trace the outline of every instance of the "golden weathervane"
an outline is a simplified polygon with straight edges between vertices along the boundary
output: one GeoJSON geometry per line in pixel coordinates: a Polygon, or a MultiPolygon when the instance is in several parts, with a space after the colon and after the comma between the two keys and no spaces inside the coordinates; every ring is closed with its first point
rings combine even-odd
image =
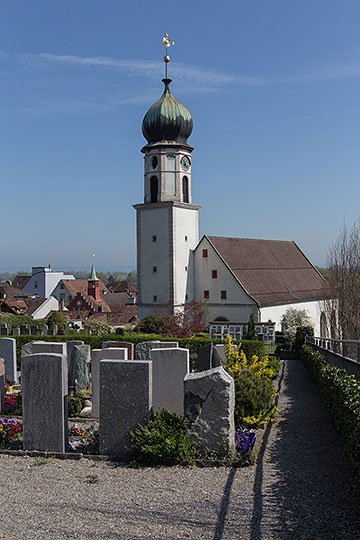
{"type": "Polygon", "coordinates": [[[167,53],[167,50],[170,46],[175,44],[175,41],[171,40],[169,37],[168,33],[165,33],[163,38],[162,39],[162,44],[164,45],[165,49],[165,53],[166,53],[163,59],[165,63],[165,78],[168,78],[168,63],[170,60],[170,58],[167,53]]]}

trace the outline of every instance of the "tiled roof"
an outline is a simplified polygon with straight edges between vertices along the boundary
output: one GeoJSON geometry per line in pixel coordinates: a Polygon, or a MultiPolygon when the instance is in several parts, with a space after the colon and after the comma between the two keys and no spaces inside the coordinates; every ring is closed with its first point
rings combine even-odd
{"type": "MultiPolygon", "coordinates": [[[[74,280],[61,280],[61,281],[69,292],[69,294],[74,298],[79,291],[82,294],[87,295],[88,291],[88,280],[86,279],[76,279],[74,280]]],[[[106,287],[104,283],[100,280],[99,279],[100,288],[100,292],[103,292],[107,293],[108,292],[106,287]]]]}
{"type": "Polygon", "coordinates": [[[119,282],[110,282],[107,284],[107,288],[111,291],[116,293],[129,291],[130,292],[137,292],[137,288],[136,285],[128,281],[123,281],[119,282]]]}
{"type": "Polygon", "coordinates": [[[89,320],[103,321],[107,322],[112,326],[123,325],[132,322],[133,320],[137,320],[137,305],[126,305],[118,308],[117,312],[107,313],[94,313],[89,316],[89,320]]]}
{"type": "Polygon", "coordinates": [[[106,295],[104,298],[111,309],[111,311],[117,311],[118,307],[126,305],[130,301],[132,297],[126,292],[114,292],[106,295]]]}
{"type": "Polygon", "coordinates": [[[291,241],[282,241],[236,238],[208,236],[208,239],[249,294],[262,306],[319,299],[324,298],[327,290],[327,283],[312,265],[295,243],[291,241]]]}
{"type": "Polygon", "coordinates": [[[23,289],[24,287],[27,283],[30,280],[31,276],[16,275],[13,281],[13,286],[18,288],[23,289]]]}
{"type": "Polygon", "coordinates": [[[10,297],[11,297],[22,296],[20,297],[28,296],[28,293],[26,293],[20,288],[13,285],[10,285],[6,283],[0,283],[0,297],[3,297],[5,294],[5,298],[10,297]]]}

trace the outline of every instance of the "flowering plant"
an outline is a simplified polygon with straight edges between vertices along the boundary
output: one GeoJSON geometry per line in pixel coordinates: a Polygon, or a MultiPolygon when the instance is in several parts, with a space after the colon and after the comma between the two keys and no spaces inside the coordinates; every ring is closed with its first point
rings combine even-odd
{"type": "Polygon", "coordinates": [[[237,429],[235,433],[236,450],[244,452],[248,452],[252,451],[255,442],[256,436],[255,432],[252,430],[247,430],[237,429]]]}
{"type": "Polygon", "coordinates": [[[22,396],[21,392],[16,392],[18,393],[13,393],[5,395],[5,413],[8,414],[14,414],[21,415],[22,413],[22,396]]]}
{"type": "Polygon", "coordinates": [[[22,422],[5,418],[0,419],[0,445],[5,444],[18,437],[22,435],[22,422]]]}
{"type": "Polygon", "coordinates": [[[86,430],[77,426],[78,425],[75,425],[70,428],[69,428],[68,432],[69,436],[83,436],[86,434],[86,430]]]}

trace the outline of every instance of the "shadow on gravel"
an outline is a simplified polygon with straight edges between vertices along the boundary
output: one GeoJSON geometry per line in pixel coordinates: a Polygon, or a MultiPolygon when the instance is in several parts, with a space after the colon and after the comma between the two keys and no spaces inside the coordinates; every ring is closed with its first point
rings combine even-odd
{"type": "Polygon", "coordinates": [[[213,540],[221,540],[224,531],[225,521],[228,509],[230,499],[230,495],[234,479],[236,472],[236,468],[232,467],[229,472],[227,481],[224,490],[221,503],[220,510],[213,540]]]}
{"type": "Polygon", "coordinates": [[[290,539],[297,538],[306,539],[351,540],[360,539],[360,483],[354,473],[316,387],[309,376],[301,361],[293,360],[286,363],[279,405],[281,412],[273,434],[266,430],[257,466],[254,490],[254,503],[251,540],[260,540],[265,527],[264,506],[266,505],[266,527],[269,534],[269,517],[271,521],[271,537],[281,539],[290,539]],[[263,479],[264,456],[265,451],[273,466],[273,478],[263,479]]]}

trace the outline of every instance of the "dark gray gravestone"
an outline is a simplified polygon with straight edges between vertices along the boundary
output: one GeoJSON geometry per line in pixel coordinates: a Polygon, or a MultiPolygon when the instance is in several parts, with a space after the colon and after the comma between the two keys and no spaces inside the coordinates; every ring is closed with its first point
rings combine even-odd
{"type": "Polygon", "coordinates": [[[143,425],[147,421],[152,405],[152,362],[146,361],[101,360],[100,365],[100,454],[116,456],[126,460],[131,459],[130,444],[128,436],[129,431],[137,428],[139,424],[143,425]]]}
{"type": "Polygon", "coordinates": [[[102,343],[102,347],[103,349],[110,348],[126,348],[128,352],[128,360],[134,360],[134,344],[130,342],[120,341],[106,341],[102,343]]]}
{"type": "Polygon", "coordinates": [[[70,379],[70,373],[72,370],[71,364],[72,352],[75,345],[83,345],[85,341],[79,340],[72,340],[66,342],[66,348],[68,365],[69,381],[69,386],[73,386],[74,384],[73,379],[71,383],[70,379]]]}
{"type": "Polygon", "coordinates": [[[157,348],[174,348],[178,347],[178,342],[172,342],[151,341],[143,342],[136,345],[135,352],[135,360],[151,360],[151,350],[157,348]]]}
{"type": "Polygon", "coordinates": [[[110,360],[127,360],[127,349],[110,348],[108,349],[92,349],[91,373],[92,393],[92,416],[95,418],[99,418],[100,410],[100,361],[105,359],[110,360]]]}
{"type": "Polygon", "coordinates": [[[1,324],[0,329],[0,334],[4,336],[6,336],[10,333],[9,332],[8,328],[6,324],[1,324]]]}
{"type": "Polygon", "coordinates": [[[204,371],[210,369],[214,367],[214,361],[216,362],[213,356],[217,356],[216,350],[213,344],[211,343],[201,348],[198,352],[196,363],[196,372],[204,371]]]}
{"type": "Polygon", "coordinates": [[[32,335],[36,336],[37,334],[37,326],[33,325],[30,327],[31,335],[32,335]]]}
{"type": "Polygon", "coordinates": [[[90,361],[91,351],[90,345],[81,344],[79,345],[74,345],[72,348],[70,365],[69,370],[69,386],[75,386],[75,380],[77,380],[77,384],[78,390],[83,390],[89,388],[89,380],[88,365],[90,361]]]}
{"type": "Polygon", "coordinates": [[[22,364],[23,422],[23,449],[54,452],[65,452],[67,448],[68,435],[67,414],[67,365],[66,356],[42,353],[23,357],[22,364]]]}
{"type": "Polygon", "coordinates": [[[228,450],[234,453],[235,445],[234,409],[235,403],[235,397],[234,380],[221,366],[213,369],[199,373],[185,375],[184,384],[184,414],[188,421],[189,436],[205,451],[215,451],[223,455],[228,450]]]}
{"type": "Polygon", "coordinates": [[[66,331],[65,333],[65,329],[61,328],[59,329],[58,330],[57,335],[65,335],[66,331]]]}
{"type": "Polygon", "coordinates": [[[21,325],[20,328],[21,335],[30,335],[30,331],[29,327],[25,325],[21,325]]]}
{"type": "Polygon", "coordinates": [[[16,353],[16,340],[12,338],[7,338],[3,337],[5,338],[0,338],[0,358],[3,358],[5,363],[5,376],[7,380],[13,381],[17,380],[16,353]]]}
{"type": "Polygon", "coordinates": [[[5,414],[5,391],[6,393],[5,384],[5,365],[4,361],[1,357],[0,360],[0,414],[5,414]]]}

